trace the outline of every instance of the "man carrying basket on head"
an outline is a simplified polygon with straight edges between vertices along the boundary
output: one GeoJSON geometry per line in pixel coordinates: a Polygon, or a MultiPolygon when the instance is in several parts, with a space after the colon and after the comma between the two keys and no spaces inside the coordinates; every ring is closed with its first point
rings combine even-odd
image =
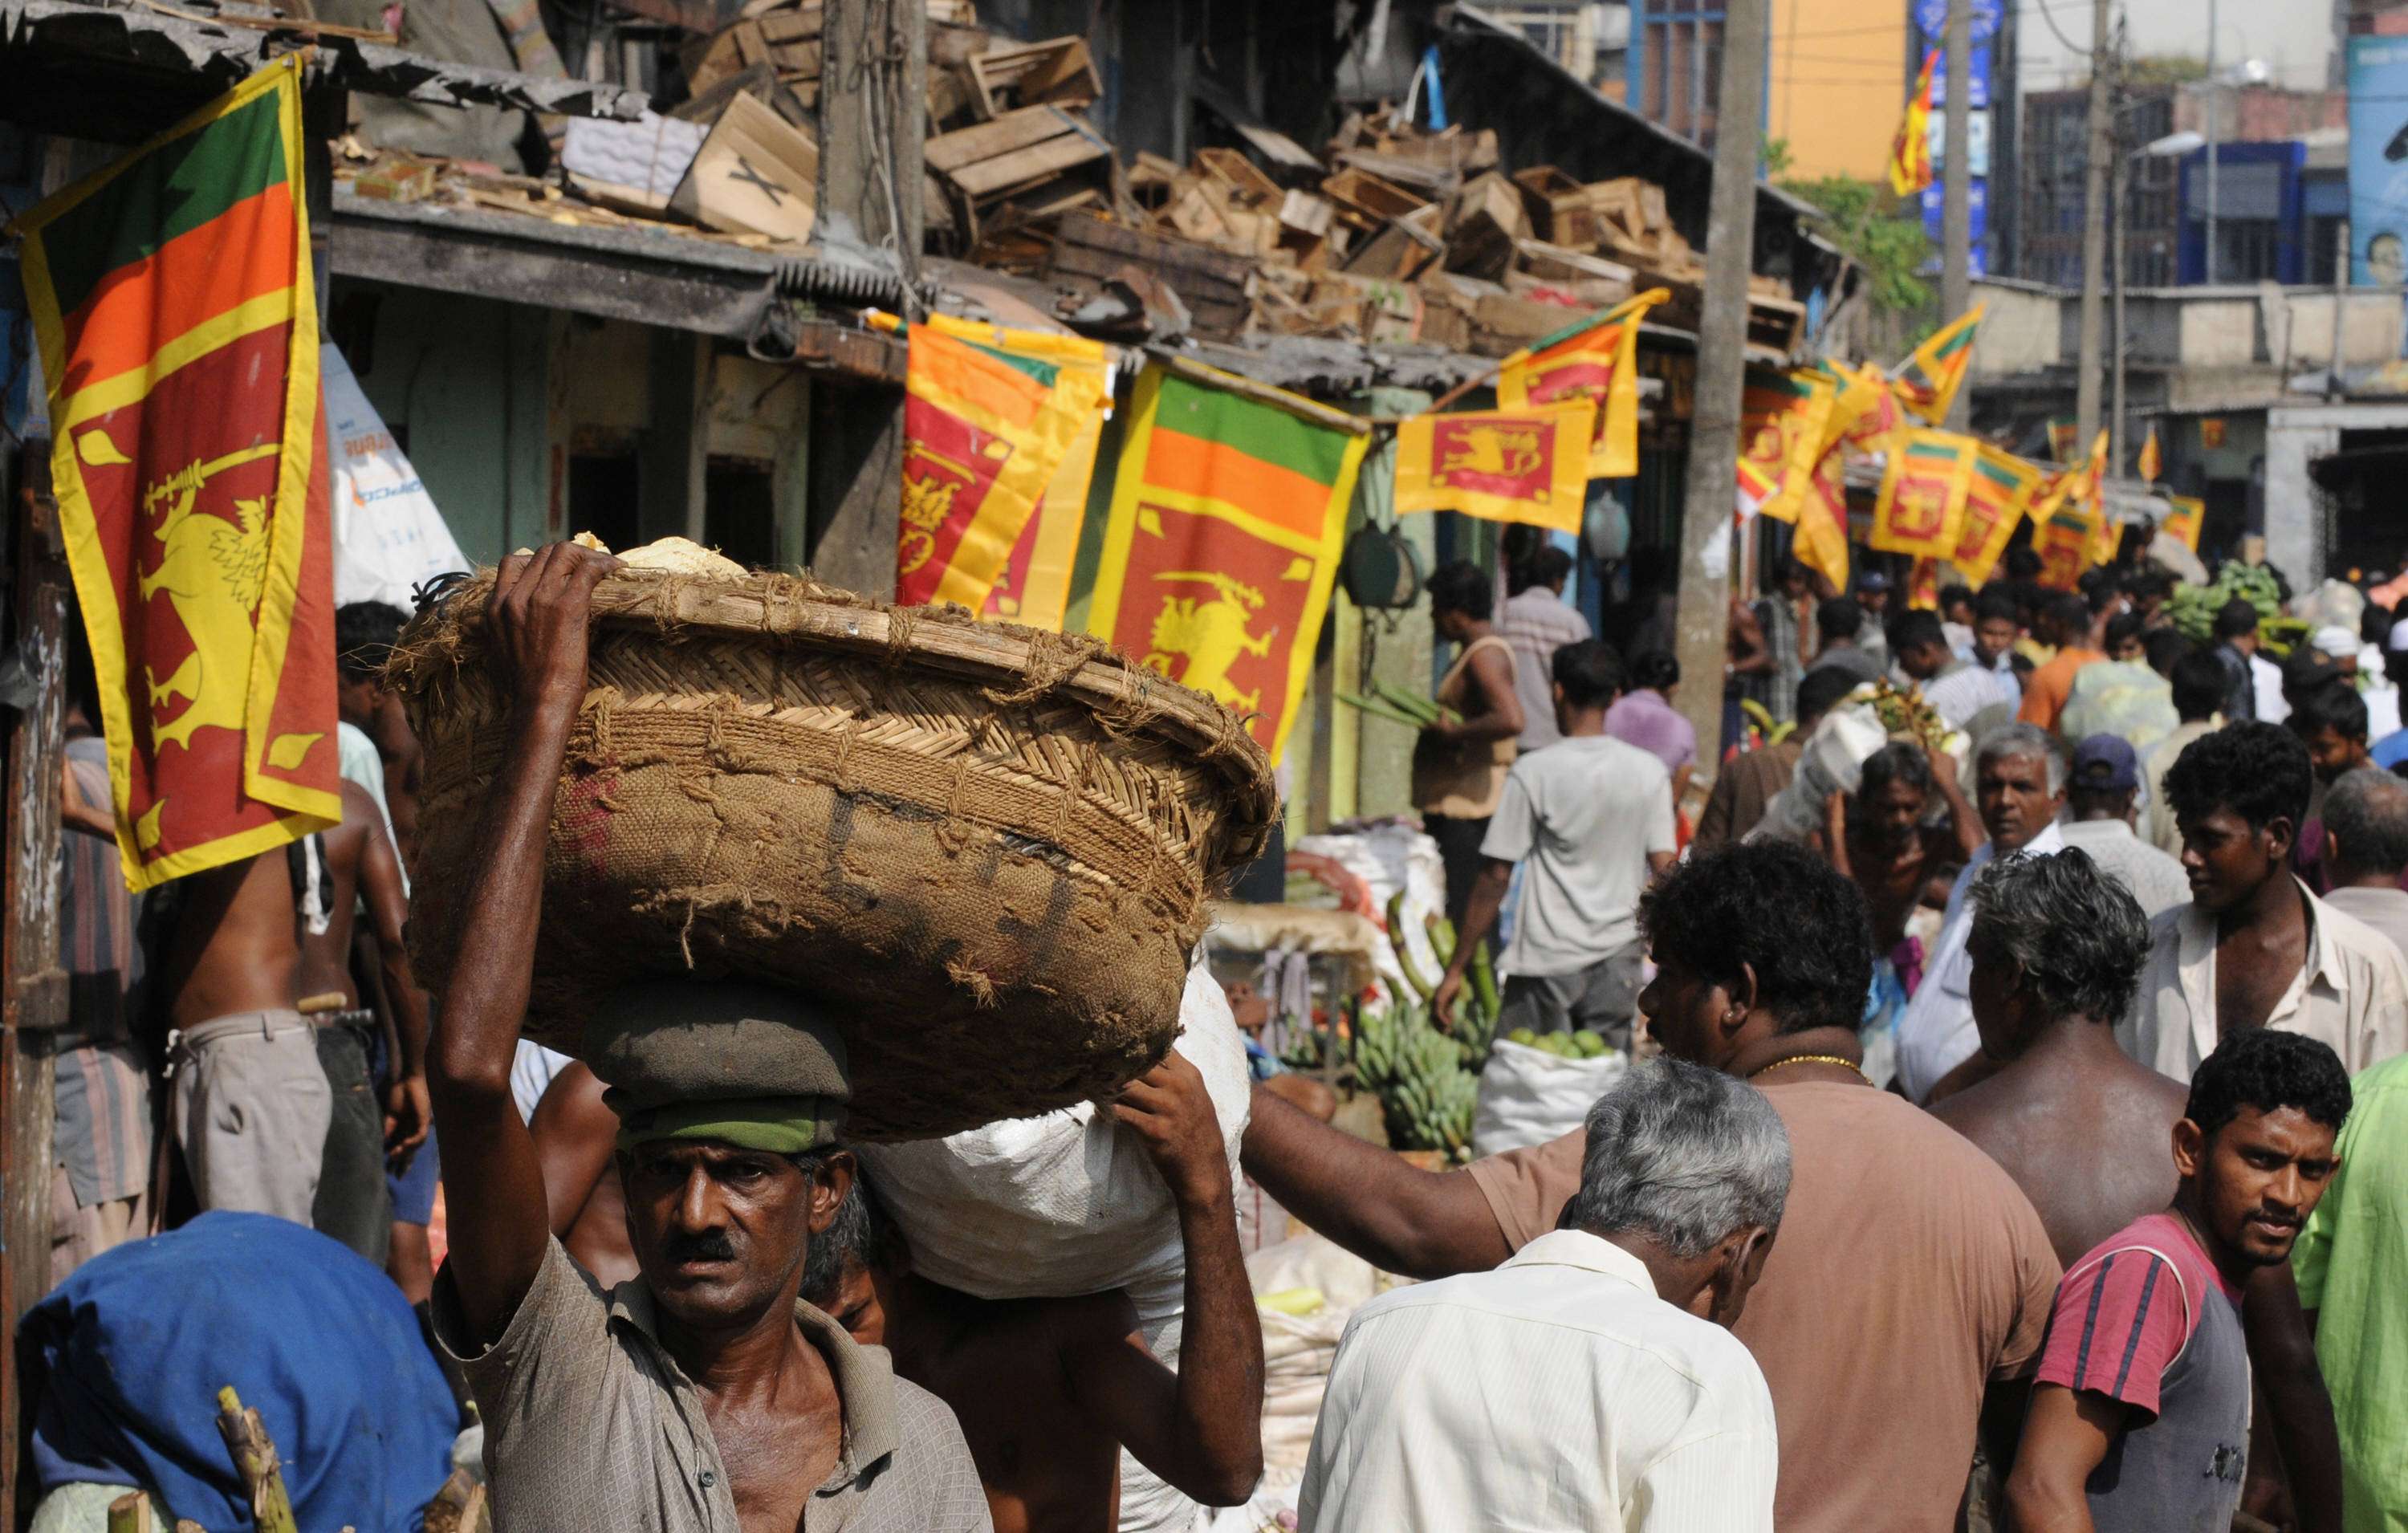
{"type": "Polygon", "coordinates": [[[588,1027],[587,1056],[621,1119],[618,1156],[639,1279],[602,1293],[552,1238],[537,1150],[510,1096],[509,1071],[533,979],[549,829],[571,727],[584,695],[591,595],[617,560],[565,542],[505,562],[488,602],[488,637],[511,708],[507,744],[483,812],[487,858],[476,869],[428,1081],[441,1139],[452,1254],[434,1294],[437,1337],[462,1367],[483,1416],[496,1525],[513,1529],[593,1528],[673,1533],[841,1528],[856,1533],[964,1533],[991,1527],[978,1476],[951,1411],[796,1297],[810,1243],[826,1227],[855,1175],[853,1156],[834,1143],[851,1093],[843,1044],[808,996],[767,986],[675,980],[623,989],[598,1008],[588,1027]]]}

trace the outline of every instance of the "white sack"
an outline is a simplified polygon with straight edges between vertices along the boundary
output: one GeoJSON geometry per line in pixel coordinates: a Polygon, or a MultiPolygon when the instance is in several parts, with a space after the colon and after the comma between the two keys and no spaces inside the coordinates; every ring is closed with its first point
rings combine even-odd
{"type": "Polygon", "coordinates": [[[367,398],[336,345],[322,345],[321,365],[330,459],[335,593],[337,605],[375,600],[412,612],[414,587],[437,576],[472,568],[413,467],[367,398]]]}
{"type": "Polygon", "coordinates": [[[1567,1059],[1540,1049],[1499,1039],[1480,1076],[1472,1141],[1474,1155],[1482,1156],[1543,1144],[1584,1126],[1589,1110],[1627,1067],[1627,1057],[1617,1050],[1595,1058],[1567,1059]]]}

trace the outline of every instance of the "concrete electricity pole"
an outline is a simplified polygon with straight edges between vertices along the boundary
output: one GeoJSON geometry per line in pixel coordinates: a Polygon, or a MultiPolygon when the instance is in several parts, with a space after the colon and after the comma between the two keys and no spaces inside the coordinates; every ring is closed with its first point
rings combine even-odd
{"type": "MultiPolygon", "coordinates": [[[[1945,130],[1943,158],[1943,242],[1942,281],[1942,322],[1950,322],[1971,308],[1971,0],[1950,0],[1945,36],[1945,130]]],[[[1956,391],[1946,423],[1952,429],[1962,431],[1969,408],[1970,390],[1956,391]]]]}
{"type": "Polygon", "coordinates": [[[1744,364],[1769,30],[1769,0],[1727,0],[1708,227],[1703,304],[1688,457],[1677,612],[1681,709],[1696,728],[1704,770],[1697,780],[1709,784],[1721,755],[1723,688],[1744,364]]]}
{"type": "Polygon", "coordinates": [[[2111,126],[2110,75],[2111,67],[2109,0],[2093,0],[2093,30],[2086,144],[2086,210],[2077,390],[2077,461],[2086,461],[2100,423],[2101,365],[2110,160],[2114,152],[2111,126]]]}

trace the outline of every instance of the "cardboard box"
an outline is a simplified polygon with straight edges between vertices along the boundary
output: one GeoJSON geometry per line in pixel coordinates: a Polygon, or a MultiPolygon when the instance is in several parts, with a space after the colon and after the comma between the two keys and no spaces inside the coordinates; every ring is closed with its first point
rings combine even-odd
{"type": "Polygon", "coordinates": [[[655,216],[667,208],[710,132],[705,125],[668,119],[647,111],[637,122],[574,117],[568,122],[562,163],[571,183],[585,196],[606,207],[655,216]]]}
{"type": "Polygon", "coordinates": [[[799,244],[808,240],[814,223],[818,150],[814,142],[749,93],[734,97],[700,148],[668,206],[708,227],[728,232],[755,233],[799,244]]]}

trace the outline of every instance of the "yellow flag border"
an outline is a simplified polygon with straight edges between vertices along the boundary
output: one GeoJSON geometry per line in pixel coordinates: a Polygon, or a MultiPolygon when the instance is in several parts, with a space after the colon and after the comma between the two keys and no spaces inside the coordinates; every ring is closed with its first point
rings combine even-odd
{"type": "MultiPolygon", "coordinates": [[[[2020,522],[2031,514],[2032,501],[2047,481],[2047,472],[2040,466],[1984,442],[1978,455],[1980,461],[1991,464],[2014,476],[2019,488],[2008,498],[2007,509],[1993,526],[1976,556],[1976,566],[1956,566],[1958,572],[1968,584],[1978,587],[1988,581],[2020,522]]],[[[1970,509],[1971,476],[1968,479],[1970,509]]]]}
{"type": "MultiPolygon", "coordinates": [[[[341,822],[341,796],[269,778],[262,771],[277,694],[256,685],[262,674],[281,680],[291,618],[297,599],[320,389],[320,338],[306,196],[292,197],[295,247],[285,404],[267,571],[257,615],[245,722],[243,790],[246,796],[287,812],[275,820],[146,862],[136,839],[130,799],[133,720],[127,704],[128,668],[112,574],[99,544],[97,516],[74,446],[73,424],[146,396],[157,380],[158,352],[144,370],[145,388],[94,410],[92,395],[119,380],[105,379],[68,401],[56,397],[66,357],[63,321],[39,230],[171,142],[203,129],[270,92],[280,93],[280,131],[289,183],[298,192],[304,177],[300,93],[301,54],[286,54],[108,165],[47,198],[12,225],[23,236],[20,264],[54,411],[51,460],[53,491],[99,688],[121,864],[134,893],[251,855],[341,822]]],[[[280,302],[191,354],[196,356],[281,320],[286,307],[280,302]]],[[[207,322],[168,346],[197,342],[215,322],[207,322]]]]}

